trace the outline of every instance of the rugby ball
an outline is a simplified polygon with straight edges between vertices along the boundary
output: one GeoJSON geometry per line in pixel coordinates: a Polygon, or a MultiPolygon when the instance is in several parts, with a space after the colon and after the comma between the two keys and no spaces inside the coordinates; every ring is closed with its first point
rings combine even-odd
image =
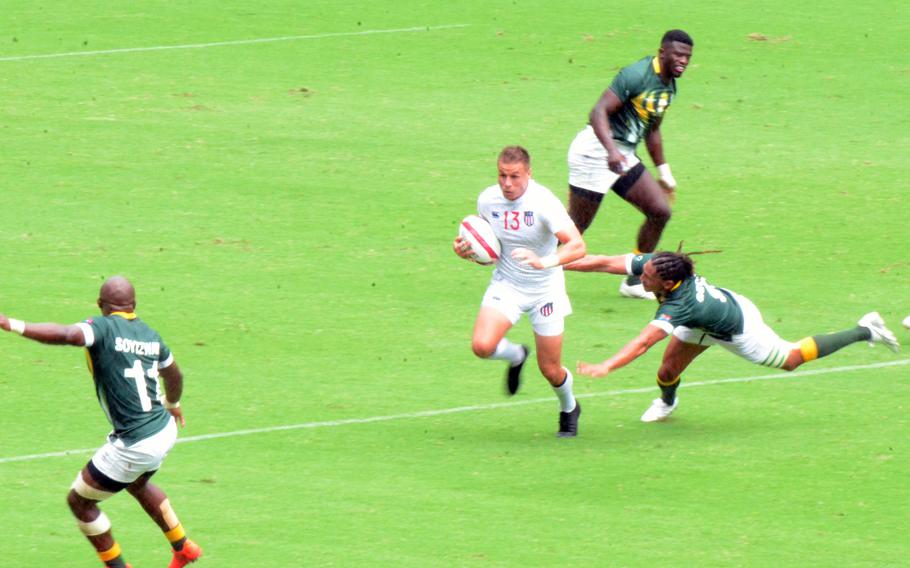
{"type": "Polygon", "coordinates": [[[469,243],[473,252],[472,259],[483,265],[490,265],[499,260],[501,252],[501,245],[495,234],[491,225],[484,219],[476,215],[469,215],[463,219],[459,228],[459,235],[469,243]]]}
{"type": "Polygon", "coordinates": [[[910,329],[910,316],[907,316],[903,321],[902,323],[905,328],[910,329]]]}

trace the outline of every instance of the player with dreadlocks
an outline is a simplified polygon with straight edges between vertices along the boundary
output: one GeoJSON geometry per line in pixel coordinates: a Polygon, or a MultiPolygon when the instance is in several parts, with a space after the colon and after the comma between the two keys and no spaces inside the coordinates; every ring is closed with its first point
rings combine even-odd
{"type": "Polygon", "coordinates": [[[810,336],[794,344],[783,340],[764,322],[758,309],[748,298],[726,289],[712,286],[694,273],[694,265],[689,255],[683,253],[660,252],[653,254],[606,256],[589,255],[565,266],[566,270],[635,275],[640,277],[645,289],[655,294],[660,304],[653,320],[631,341],[610,358],[598,364],[580,362],[577,369],[580,374],[596,377],[602,377],[628,364],[646,352],[655,344],[672,334],[657,375],[657,381],[661,394],[640,418],[644,423],[665,420],[678,406],[677,390],[682,373],[695,358],[713,344],[717,344],[737,355],[757,364],[791,371],[806,362],[826,356],[854,342],[883,343],[893,351],[898,352],[899,343],[877,312],[871,312],[863,316],[855,327],[840,332],[810,336]]]}

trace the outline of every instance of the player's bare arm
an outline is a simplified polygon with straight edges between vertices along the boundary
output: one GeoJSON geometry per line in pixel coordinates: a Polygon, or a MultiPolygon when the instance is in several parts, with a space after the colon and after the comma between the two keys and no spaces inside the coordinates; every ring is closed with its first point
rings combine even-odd
{"type": "Polygon", "coordinates": [[[25,337],[42,343],[60,345],[85,346],[84,332],[76,325],[64,325],[53,323],[27,323],[20,320],[11,319],[0,313],[0,328],[6,331],[14,331],[25,337]]]}
{"type": "Polygon", "coordinates": [[[586,245],[578,229],[574,225],[567,229],[560,231],[555,234],[561,245],[556,253],[541,258],[532,250],[525,248],[516,248],[512,253],[513,258],[536,269],[550,268],[574,261],[584,256],[586,251],[586,245]]]}
{"type": "Polygon", "coordinates": [[[612,372],[627,365],[645,353],[655,344],[667,337],[667,332],[655,325],[648,324],[641,332],[639,336],[628,343],[613,356],[599,364],[594,364],[579,362],[576,370],[581,374],[593,377],[603,377],[612,372]]]}
{"type": "Polygon", "coordinates": [[[183,376],[176,362],[172,362],[172,364],[159,370],[160,376],[164,378],[165,394],[165,407],[168,411],[175,419],[178,424],[185,427],[185,420],[179,402],[182,396],[183,384],[183,376]]]}
{"type": "Polygon", "coordinates": [[[603,272],[613,274],[623,275],[627,274],[626,269],[626,255],[615,256],[597,255],[587,255],[582,258],[569,263],[564,266],[565,270],[584,272],[603,272]]]}
{"type": "Polygon", "coordinates": [[[670,167],[664,155],[660,127],[662,120],[661,116],[656,121],[644,139],[649,154],[658,171],[658,177],[657,181],[666,194],[671,203],[675,200],[676,181],[672,174],[670,167]]]}
{"type": "Polygon", "coordinates": [[[664,156],[662,142],[662,137],[660,129],[662,118],[661,116],[654,121],[644,139],[648,152],[656,168],[667,162],[664,156]]]}
{"type": "Polygon", "coordinates": [[[589,121],[597,137],[603,145],[607,152],[607,160],[609,169],[615,173],[623,173],[625,159],[616,147],[610,126],[608,116],[617,113],[622,107],[622,103],[613,91],[608,88],[602,94],[589,115],[589,121]]]}

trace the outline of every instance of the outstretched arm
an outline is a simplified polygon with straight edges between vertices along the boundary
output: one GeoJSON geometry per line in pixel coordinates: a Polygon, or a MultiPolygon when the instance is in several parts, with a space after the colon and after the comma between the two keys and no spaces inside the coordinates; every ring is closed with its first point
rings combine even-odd
{"type": "Polygon", "coordinates": [[[640,335],[628,343],[613,356],[602,363],[594,364],[579,362],[576,370],[581,374],[593,377],[602,377],[630,363],[645,353],[656,343],[668,336],[667,332],[657,326],[649,324],[641,331],[640,335]]]}
{"type": "Polygon", "coordinates": [[[580,259],[565,265],[564,270],[587,272],[605,272],[615,274],[623,275],[627,274],[626,265],[626,255],[611,256],[599,255],[587,255],[580,259]]]}
{"type": "Polygon", "coordinates": [[[48,344],[58,344],[78,346],[85,346],[85,339],[82,329],[75,325],[64,325],[53,323],[27,323],[0,314],[0,328],[6,331],[12,331],[32,340],[48,344]]]}
{"type": "Polygon", "coordinates": [[[554,233],[561,245],[556,253],[540,258],[532,250],[525,248],[517,248],[513,250],[512,257],[521,262],[537,269],[546,269],[572,262],[584,256],[586,251],[586,245],[580,233],[575,225],[571,224],[569,228],[554,233]]]}

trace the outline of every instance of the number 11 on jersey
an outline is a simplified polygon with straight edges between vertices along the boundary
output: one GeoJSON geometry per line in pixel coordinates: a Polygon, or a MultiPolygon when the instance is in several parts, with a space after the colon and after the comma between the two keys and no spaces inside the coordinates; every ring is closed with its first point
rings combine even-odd
{"type": "Polygon", "coordinates": [[[140,360],[136,359],[132,367],[124,369],[124,377],[134,379],[143,412],[152,410],[152,400],[149,395],[149,385],[147,379],[151,380],[154,391],[158,394],[159,390],[158,375],[159,377],[157,362],[154,362],[149,370],[145,371],[140,360]]]}

